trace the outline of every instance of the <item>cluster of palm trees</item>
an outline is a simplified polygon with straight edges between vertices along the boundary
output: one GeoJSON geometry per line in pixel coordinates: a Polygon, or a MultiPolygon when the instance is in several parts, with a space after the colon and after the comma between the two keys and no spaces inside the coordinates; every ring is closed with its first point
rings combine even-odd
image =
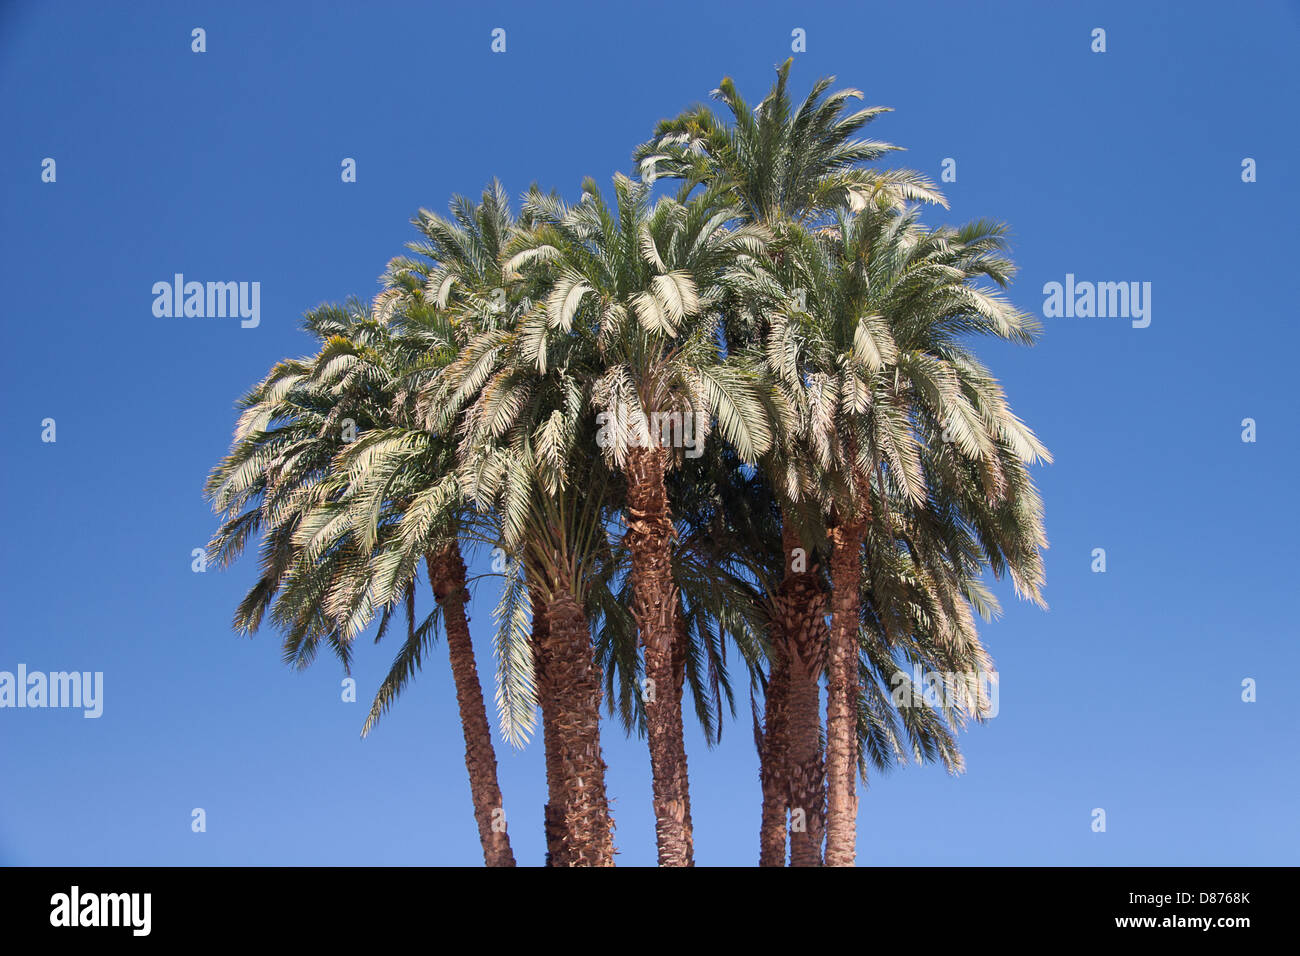
{"type": "Polygon", "coordinates": [[[1000,295],[1012,273],[1002,225],[981,220],[958,228],[924,226],[918,210],[944,200],[920,174],[868,166],[895,148],[857,135],[883,108],[849,109],[861,94],[819,81],[799,104],[787,92],[788,61],[767,96],[752,108],[726,79],[714,94],[726,112],[698,106],[666,122],[635,152],[636,176],[616,175],[609,197],[589,179],[575,204],[532,187],[517,214],[496,181],[474,202],[457,197],[446,218],[421,209],[410,254],[390,261],[374,302],[323,306],[305,316],[320,349],[311,357],[280,362],[243,399],[232,449],[211,474],[206,491],[222,519],[209,551],[226,564],[259,538],[262,573],[237,610],[235,628],[254,632],[269,612],[289,662],[305,667],[324,644],[348,666],[360,634],[405,619],[405,637],[362,730],[368,732],[422,665],[436,632],[445,630],[464,734],[474,813],[487,865],[513,865],[492,738],[468,628],[466,552],[481,553],[501,586],[495,626],[496,701],[502,736],[516,746],[531,738],[540,712],[548,791],[544,820],[549,866],[612,865],[616,854],[601,746],[602,712],[649,741],[659,864],[692,865],[694,845],[682,709],[687,693],[711,743],[736,705],[736,670],[747,676],[763,794],[758,858],[763,865],[853,865],[859,776],[909,758],[961,768],[955,730],[985,715],[980,697],[932,699],[910,685],[909,672],[988,674],[992,665],[975,625],[998,610],[983,573],[1010,577],[1018,594],[1041,603],[1045,533],[1029,466],[1049,456],[969,347],[980,335],[1031,343],[1037,324],[1000,295]],[[422,572],[436,600],[423,620],[414,608],[422,572]]]}

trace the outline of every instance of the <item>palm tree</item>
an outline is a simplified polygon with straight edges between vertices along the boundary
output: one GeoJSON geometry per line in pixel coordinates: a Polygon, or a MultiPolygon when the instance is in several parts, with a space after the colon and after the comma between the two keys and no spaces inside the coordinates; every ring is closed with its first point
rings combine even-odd
{"type": "Polygon", "coordinates": [[[476,211],[463,202],[453,203],[454,224],[422,211],[420,226],[430,242],[412,247],[428,260],[402,260],[397,267],[417,280],[427,298],[450,314],[460,333],[458,354],[437,376],[411,386],[423,423],[436,432],[457,435],[458,478],[467,497],[494,525],[489,540],[510,557],[499,618],[498,658],[508,672],[499,684],[508,728],[518,727],[520,704],[541,704],[549,793],[545,817],[550,865],[612,865],[614,852],[599,735],[600,671],[592,656],[592,603],[599,603],[606,548],[604,540],[605,498],[572,479],[594,467],[581,439],[594,443],[594,423],[587,394],[590,379],[574,373],[582,363],[581,341],[539,341],[537,297],[547,290],[543,278],[520,272],[533,229],[528,210],[520,223],[511,218],[503,190],[494,183],[476,211]]]}
{"type": "MultiPolygon", "coordinates": [[[[241,607],[235,623],[240,630],[255,631],[265,609],[275,602],[275,619],[285,630],[286,656],[305,667],[322,638],[330,643],[347,667],[352,639],[363,630],[377,607],[384,607],[381,637],[395,602],[408,607],[408,638],[380,692],[362,734],[367,733],[417,667],[434,620],[414,626],[414,569],[387,578],[387,590],[375,601],[373,557],[387,519],[410,504],[387,481],[379,494],[364,465],[375,458],[378,447],[402,446],[407,466],[416,473],[441,473],[447,466],[447,449],[424,435],[403,435],[402,412],[390,393],[398,350],[386,321],[353,303],[347,308],[326,307],[308,315],[307,328],[323,340],[322,350],[311,362],[283,363],[247,397],[232,453],[212,472],[208,493],[226,519],[210,546],[221,562],[232,562],[261,523],[267,526],[264,573],[241,607]]],[[[465,613],[465,571],[453,528],[444,527],[436,546],[425,552],[426,566],[445,628],[461,717],[474,810],[487,865],[515,865],[504,823],[495,757],[465,613]]]]}
{"type": "MultiPolygon", "coordinates": [[[[842,210],[835,226],[819,235],[804,231],[788,232],[787,284],[808,290],[803,303],[774,315],[771,336],[794,347],[780,352],[774,375],[792,403],[806,405],[807,430],[800,444],[811,452],[826,492],[822,500],[828,532],[832,594],[827,703],[828,865],[851,865],[855,856],[859,644],[862,562],[869,529],[896,536],[896,519],[934,508],[954,508],[965,517],[1010,505],[1014,530],[985,541],[989,555],[1013,557],[1008,566],[1018,586],[1037,600],[1041,583],[1042,519],[1024,466],[1047,456],[1044,448],[1007,408],[990,377],[973,363],[957,337],[979,334],[1032,343],[1034,322],[995,294],[979,291],[970,281],[980,275],[1005,284],[1013,269],[1002,254],[1004,229],[989,223],[975,223],[961,230],[919,228],[915,213],[876,207],[854,215],[842,210]],[[944,498],[930,495],[924,450],[930,441],[942,447],[928,461],[949,476],[944,498]],[[968,468],[965,486],[955,480],[964,461],[968,468]],[[947,431],[956,437],[945,445],[940,436],[947,431]]],[[[925,549],[933,561],[942,558],[942,547],[925,549]]]]}
{"type": "Polygon", "coordinates": [[[763,235],[757,228],[725,229],[738,213],[707,193],[688,204],[665,198],[651,206],[647,188],[619,175],[615,180],[616,206],[607,205],[593,181],[584,182],[584,198],[574,207],[534,192],[526,208],[539,227],[529,237],[515,261],[541,263],[552,281],[544,309],[531,323],[539,372],[545,360],[541,343],[550,338],[572,336],[576,326],[594,343],[599,376],[592,384],[590,399],[600,415],[597,442],[626,483],[626,544],[630,554],[635,616],[645,659],[646,724],[652,767],[659,861],[664,866],[689,866],[693,861],[688,782],[679,686],[674,676],[679,606],[672,561],[674,525],[665,479],[678,457],[660,429],[695,425],[701,439],[716,419],[721,435],[752,462],[766,449],[768,438],[747,366],[722,356],[718,345],[719,305],[733,283],[746,279],[735,264],[763,253],[763,235]]]}
{"type": "MultiPolygon", "coordinates": [[[[778,864],[785,851],[776,801],[785,788],[791,806],[809,809],[810,827],[792,834],[792,861],[799,865],[820,863],[821,757],[816,737],[817,677],[824,665],[828,671],[827,717],[829,805],[828,863],[852,862],[856,811],[855,758],[859,691],[857,648],[860,564],[870,529],[890,518],[888,511],[873,515],[872,495],[886,495],[885,481],[900,484],[904,505],[918,506],[925,470],[915,443],[908,441],[908,401],[867,388],[871,376],[845,375],[843,365],[832,370],[798,367],[802,344],[777,309],[763,312],[760,327],[728,328],[730,341],[762,340],[773,374],[772,415],[779,437],[766,460],[782,518],[786,570],[777,589],[763,754],[764,808],[763,863],[778,864]],[[828,467],[826,441],[841,438],[833,423],[840,400],[867,415],[871,428],[862,437],[847,431],[840,455],[852,463],[828,498],[819,492],[828,467]],[[832,630],[821,624],[827,584],[808,557],[822,543],[830,565],[832,630]],[[813,517],[805,506],[810,496],[819,502],[813,517]]],[[[788,60],[768,96],[752,112],[726,78],[715,93],[732,114],[726,124],[701,106],[658,126],[655,139],[636,150],[642,170],[686,180],[685,192],[699,184],[726,191],[752,221],[766,224],[779,239],[772,247],[774,267],[786,284],[780,300],[823,293],[830,274],[793,276],[783,261],[788,247],[798,248],[810,232],[835,223],[834,211],[844,206],[877,222],[889,222],[909,199],[944,203],[931,184],[910,171],[874,171],[860,167],[894,149],[887,145],[850,138],[884,109],[870,108],[843,116],[848,99],[862,95],[851,89],[825,96],[832,79],[821,80],[797,109],[787,95],[788,60]]],[[[1037,549],[1042,536],[1032,485],[1018,465],[1046,454],[1013,417],[986,427],[993,437],[978,446],[985,460],[996,459],[1009,444],[1022,453],[1011,468],[1017,486],[1006,497],[1018,517],[1012,575],[1035,598],[1042,568],[1037,549]]],[[[967,243],[964,264],[947,259],[946,266],[1006,282],[1009,264],[1000,259],[1000,231],[978,223],[960,234],[935,235],[933,244],[967,243]]],[[[957,331],[987,332],[1026,339],[1022,316],[964,286],[949,311],[980,316],[973,329],[954,321],[957,331]]],[[[995,382],[949,340],[944,357],[964,362],[982,388],[982,411],[993,420],[1006,411],[995,382]]],[[[879,318],[851,326],[863,313],[848,316],[854,347],[890,349],[891,341],[879,318]]],[[[964,410],[961,452],[974,453],[977,417],[964,410]]],[[[987,511],[986,503],[949,486],[970,507],[987,511]]],[[[877,380],[886,381],[885,355],[875,355],[877,380]]],[[[918,313],[936,319],[940,310],[931,302],[918,313]]],[[[925,286],[925,273],[910,277],[913,289],[925,286]]],[[[905,373],[916,363],[909,353],[905,373]]],[[[989,559],[1000,570],[1001,555],[989,559]]]]}
{"type": "MultiPolygon", "coordinates": [[[[777,69],[777,80],[766,98],[752,110],[726,77],[714,93],[731,114],[729,124],[701,105],[658,125],[653,139],[634,152],[644,176],[684,179],[684,193],[700,185],[722,191],[741,210],[744,221],[764,225],[780,239],[788,229],[814,225],[836,206],[896,205],[911,198],[943,203],[942,197],[928,180],[908,170],[879,171],[862,167],[897,149],[889,144],[853,138],[886,108],[873,106],[846,114],[849,101],[863,96],[850,88],[826,95],[834,78],[819,80],[798,108],[791,101],[787,86],[791,59],[777,69]]],[[[789,789],[788,804],[804,812],[807,826],[792,833],[795,865],[815,865],[821,858],[822,783],[818,681],[825,661],[825,627],[820,623],[827,597],[815,569],[809,566],[804,538],[815,537],[814,529],[795,527],[799,498],[812,488],[801,451],[777,441],[766,464],[779,495],[786,552],[784,576],[776,599],[763,747],[763,862],[779,866],[777,822],[784,819],[783,793],[789,789]]],[[[747,341],[771,342],[764,320],[756,324],[733,322],[727,329],[728,344],[738,349],[747,341]]],[[[778,409],[773,418],[789,417],[790,409],[778,409]]],[[[780,243],[772,247],[779,265],[780,243]]]]}
{"type": "Polygon", "coordinates": [[[572,399],[577,381],[558,368],[525,384],[514,373],[513,356],[519,336],[508,343],[507,362],[487,382],[467,411],[461,471],[467,491],[481,507],[497,515],[497,538],[512,562],[511,573],[531,602],[533,671],[542,705],[549,794],[546,817],[550,864],[565,866],[613,866],[612,824],[604,782],[605,767],[600,746],[600,669],[593,657],[591,594],[601,583],[607,550],[604,534],[607,496],[601,458],[581,454],[585,438],[594,448],[594,423],[584,402],[572,399]],[[507,423],[496,416],[494,406],[512,386],[527,389],[532,400],[520,405],[519,414],[507,423]]]}

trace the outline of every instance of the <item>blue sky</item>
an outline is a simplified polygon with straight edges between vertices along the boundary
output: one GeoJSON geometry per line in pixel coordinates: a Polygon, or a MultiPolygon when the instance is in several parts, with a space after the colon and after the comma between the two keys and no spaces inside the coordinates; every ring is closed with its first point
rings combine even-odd
{"type": "MultiPolygon", "coordinates": [[[[898,160],[938,178],[945,158],[957,160],[949,212],[931,211],[928,221],[997,217],[1013,226],[1017,305],[1040,312],[1047,281],[1151,282],[1151,325],[1138,330],[1125,318],[1051,318],[1037,348],[985,348],[984,355],[1057,460],[1038,472],[1049,528],[1047,613],[1004,596],[1006,615],[983,631],[1001,672],[999,716],[964,735],[965,775],[912,766],[873,779],[860,804],[861,864],[1296,864],[1297,856],[1295,545],[1295,300],[1298,6],[1294,4],[789,3],[616,5],[320,4],[42,4],[17,2],[0,9],[0,278],[9,303],[0,368],[3,426],[0,670],[104,672],[104,716],[91,721],[74,710],[0,710],[0,862],[24,864],[481,864],[445,647],[371,737],[358,738],[367,703],[397,647],[388,640],[357,655],[358,703],[343,703],[332,658],[300,674],[282,666],[275,633],[237,639],[228,624],[256,563],[193,574],[190,555],[215,528],[201,485],[230,440],[236,397],[279,359],[311,351],[299,317],[318,303],[374,294],[382,267],[414,235],[408,217],[499,177],[516,196],[533,181],[574,196],[585,175],[606,183],[658,120],[706,97],[725,74],[757,103],[800,27],[808,38],[791,71],[797,93],[826,73],[893,109],[869,130],[908,149],[898,160]],[[261,282],[261,323],[153,316],[151,286],[180,272],[190,279],[261,282]],[[357,183],[340,182],[342,158],[356,158],[357,183]],[[206,29],[207,53],[191,53],[192,28],[206,29]],[[206,810],[207,833],[191,832],[192,809],[206,810]],[[1091,52],[1093,28],[1106,29],[1106,53],[1091,52]],[[495,27],[506,29],[506,53],[490,52],[495,27]],[[1106,549],[1107,572],[1091,571],[1093,548],[1106,549]],[[1092,832],[1092,809],[1106,809],[1107,832],[1092,832]],[[1257,702],[1241,701],[1243,679],[1257,680],[1257,702]],[[1243,158],[1257,161],[1257,182],[1242,182],[1243,158]],[[1242,419],[1256,420],[1257,442],[1242,442],[1242,419]],[[56,160],[56,182],[41,182],[43,158],[56,160]],[[41,442],[43,419],[55,419],[57,442],[41,442]]],[[[760,789],[745,708],[714,750],[688,735],[698,864],[755,863],[760,789]]],[[[655,861],[648,753],[608,721],[603,735],[621,864],[655,861]]],[[[498,740],[498,759],[514,851],[521,863],[541,863],[544,775],[540,743],[517,753],[498,740]]],[[[470,610],[481,671],[490,680],[490,582],[470,610]]]]}

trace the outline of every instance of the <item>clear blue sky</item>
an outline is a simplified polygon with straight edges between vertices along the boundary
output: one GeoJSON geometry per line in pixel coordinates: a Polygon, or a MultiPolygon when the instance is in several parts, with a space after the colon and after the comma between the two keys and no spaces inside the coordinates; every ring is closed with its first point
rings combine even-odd
{"type": "MultiPolygon", "coordinates": [[[[1141,330],[1118,318],[1049,318],[1039,347],[985,351],[1019,411],[1057,458],[1038,473],[1049,526],[1047,613],[1005,596],[1006,616],[984,631],[1001,673],[999,717],[965,735],[966,775],[910,766],[873,780],[861,803],[859,860],[865,864],[1282,864],[1298,862],[1296,511],[1295,283],[1300,19],[1295,3],[961,3],[723,4],[313,4],[291,14],[283,4],[5,4],[0,13],[0,278],[8,303],[0,365],[3,423],[0,669],[104,671],[103,717],[66,710],[0,710],[0,862],[30,864],[480,864],[445,647],[369,740],[358,739],[367,704],[397,646],[360,649],[358,704],[340,702],[338,663],[324,656],[304,674],[283,667],[274,631],[237,639],[228,620],[256,571],[253,557],[230,570],[193,574],[190,555],[215,528],[201,485],[230,440],[236,397],[280,358],[311,351],[299,317],[316,303],[375,293],[381,268],[414,235],[408,217],[499,177],[516,196],[534,180],[574,196],[584,175],[606,182],[658,120],[704,98],[726,74],[756,103],[801,27],[808,37],[791,75],[797,92],[829,72],[893,109],[870,133],[909,148],[901,160],[938,178],[945,157],[957,162],[949,222],[991,215],[1014,227],[1018,305],[1039,312],[1047,281],[1150,281],[1153,321],[1141,330]],[[260,281],[261,322],[153,317],[151,286],[180,272],[192,279],[260,281]],[[357,159],[358,182],[340,182],[342,158],[357,159]],[[507,52],[490,52],[492,28],[507,30],[507,52]],[[207,53],[191,53],[192,28],[206,29],[207,53]],[[1257,160],[1258,182],[1242,183],[1242,158],[1257,160]],[[1241,702],[1242,679],[1258,681],[1258,702],[1241,702]],[[190,832],[194,807],[206,809],[207,833],[190,832]],[[41,442],[42,419],[56,419],[57,443],[41,442]],[[57,182],[41,182],[43,158],[57,160],[57,182]],[[1245,417],[1257,420],[1258,442],[1240,440],[1245,417]],[[1095,27],[1107,30],[1105,54],[1090,52],[1095,27]],[[1097,547],[1107,549],[1107,573],[1090,571],[1097,547]],[[1090,829],[1095,807],[1107,810],[1107,832],[1090,829]]],[[[698,863],[755,863],[760,791],[747,712],[710,752],[694,730],[688,738],[698,863]]],[[[622,863],[654,862],[648,753],[608,722],[603,735],[622,863]]],[[[516,753],[498,740],[501,785],[520,863],[541,863],[542,747],[516,753]]],[[[481,672],[490,681],[491,583],[471,608],[481,672]]]]}

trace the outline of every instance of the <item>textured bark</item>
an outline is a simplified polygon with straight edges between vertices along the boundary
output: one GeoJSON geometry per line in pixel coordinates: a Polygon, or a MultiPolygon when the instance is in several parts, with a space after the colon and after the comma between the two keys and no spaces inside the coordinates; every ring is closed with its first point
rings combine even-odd
{"type": "Polygon", "coordinates": [[[568,865],[563,812],[565,800],[554,714],[556,689],[550,681],[546,667],[548,624],[547,610],[539,591],[532,593],[532,632],[531,637],[534,666],[535,684],[542,713],[543,736],[548,794],[548,801],[544,808],[544,828],[547,849],[546,866],[563,867],[568,865]]]}
{"type": "Polygon", "coordinates": [[[545,644],[545,670],[551,706],[561,806],[551,810],[552,819],[563,827],[561,863],[567,866],[614,866],[613,829],[605,787],[605,765],[600,748],[599,711],[601,696],[599,675],[593,659],[590,630],[584,614],[571,594],[562,591],[555,595],[548,608],[545,644]]]}
{"type": "Polygon", "coordinates": [[[820,699],[818,679],[797,657],[791,663],[789,700],[790,746],[790,801],[792,817],[791,838],[791,866],[821,866],[824,832],[825,794],[825,774],[820,742],[820,699]],[[803,830],[794,827],[794,812],[803,809],[803,830]]]}
{"type": "Polygon", "coordinates": [[[687,623],[684,611],[679,602],[675,623],[675,637],[672,656],[673,684],[679,700],[683,700],[682,695],[684,685],[688,640],[687,623]]]}
{"type": "Polygon", "coordinates": [[[856,858],[857,774],[858,747],[857,708],[859,689],[858,630],[859,626],[861,554],[866,532],[866,522],[861,519],[842,523],[831,529],[832,615],[828,656],[827,737],[827,779],[828,797],[826,862],[827,866],[854,866],[856,858]]]}
{"type": "Polygon", "coordinates": [[[676,790],[684,795],[686,831],[690,841],[691,860],[689,865],[693,865],[693,833],[690,822],[689,783],[688,768],[685,754],[682,721],[683,693],[686,665],[688,636],[686,619],[684,610],[679,601],[675,623],[675,636],[672,655],[672,678],[675,698],[677,702],[675,711],[677,718],[676,732],[682,743],[682,758],[677,768],[676,790]]]}
{"type": "Polygon", "coordinates": [[[797,571],[790,557],[801,544],[787,521],[782,532],[787,564],[786,573],[776,595],[778,630],[782,642],[781,651],[788,666],[786,709],[788,744],[786,771],[788,778],[788,802],[791,812],[790,841],[790,861],[792,866],[821,866],[825,819],[825,770],[820,741],[821,730],[819,681],[825,664],[827,631],[824,619],[827,597],[818,577],[811,567],[797,571]],[[803,828],[796,828],[798,809],[803,811],[803,828]]]}
{"type": "Polygon", "coordinates": [[[628,485],[628,544],[632,562],[633,610],[644,651],[645,677],[653,683],[653,698],[645,701],[647,732],[652,768],[653,794],[659,865],[664,866],[693,866],[693,844],[686,751],[684,744],[680,684],[677,678],[675,645],[679,639],[678,593],[672,579],[671,560],[673,529],[664,477],[664,453],[660,448],[643,449],[631,451],[626,470],[628,485]]]}
{"type": "Polygon", "coordinates": [[[760,866],[784,867],[787,859],[787,821],[789,782],[787,765],[789,744],[788,735],[788,694],[789,670],[778,622],[771,621],[772,655],[765,698],[764,729],[760,754],[760,779],[763,800],[760,834],[760,866]]]}
{"type": "Polygon", "coordinates": [[[433,592],[442,612],[466,749],[465,760],[469,778],[475,818],[478,828],[486,865],[492,867],[511,867],[515,864],[503,813],[503,802],[497,776],[497,766],[465,610],[466,590],[466,570],[458,546],[453,544],[425,559],[433,592]]]}

